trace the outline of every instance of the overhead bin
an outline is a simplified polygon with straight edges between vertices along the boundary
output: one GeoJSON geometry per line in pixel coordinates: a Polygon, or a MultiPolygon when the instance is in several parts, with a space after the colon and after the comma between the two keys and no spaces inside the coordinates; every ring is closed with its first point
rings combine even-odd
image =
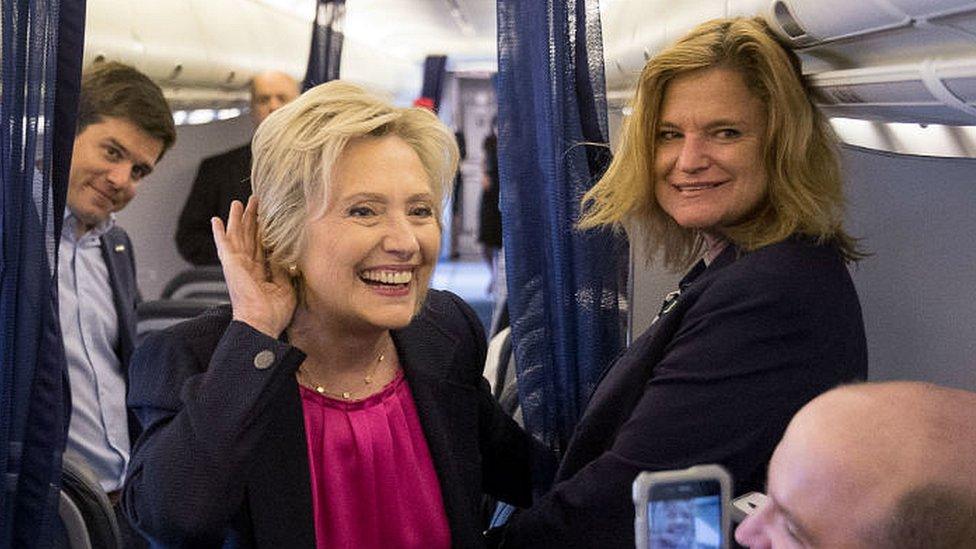
{"type": "Polygon", "coordinates": [[[768,5],[769,0],[698,0],[679,2],[672,0],[643,0],[639,1],[618,1],[601,4],[601,20],[604,42],[605,76],[609,99],[618,102],[620,97],[629,96],[647,59],[700,23],[708,19],[730,16],[760,14],[768,5]]]}
{"type": "Polygon", "coordinates": [[[830,116],[865,119],[889,122],[906,122],[962,126],[976,124],[976,57],[949,61],[933,60],[915,64],[832,71],[816,74],[809,77],[817,96],[817,101],[823,111],[830,116]]]}
{"type": "MultiPolygon", "coordinates": [[[[246,105],[249,96],[247,84],[256,73],[271,69],[280,70],[300,80],[306,70],[316,0],[170,0],[164,1],[97,0],[87,3],[85,66],[100,60],[117,60],[133,65],[159,84],[174,110],[238,108],[246,105]]],[[[408,105],[420,91],[423,61],[405,58],[388,49],[381,49],[355,36],[346,35],[343,43],[342,78],[408,105]]],[[[358,4],[349,6],[346,17],[357,14],[358,4]]]]}
{"type": "Polygon", "coordinates": [[[818,0],[814,2],[799,0],[776,0],[771,3],[770,13],[767,20],[780,36],[796,47],[802,47],[837,39],[845,38],[907,26],[911,24],[912,18],[901,11],[895,9],[886,0],[818,0]]]}
{"type": "Polygon", "coordinates": [[[922,24],[937,23],[940,18],[976,11],[976,2],[971,0],[773,0],[765,17],[778,34],[795,47],[799,48],[922,24]]]}
{"type": "Polygon", "coordinates": [[[300,79],[307,64],[314,9],[304,16],[296,12],[280,9],[259,0],[169,0],[165,2],[131,2],[127,0],[101,0],[87,3],[85,65],[100,60],[118,60],[137,67],[161,86],[175,109],[190,105],[205,105],[211,107],[238,105],[247,99],[246,84],[255,74],[268,69],[280,70],[300,79]]]}
{"type": "Polygon", "coordinates": [[[772,0],[766,18],[774,30],[798,51],[822,109],[831,116],[882,121],[976,126],[976,0],[772,0]]]}
{"type": "Polygon", "coordinates": [[[748,0],[672,2],[663,1],[609,3],[603,17],[608,98],[613,106],[622,107],[631,96],[645,61],[696,25],[715,16],[762,15],[772,27],[798,54],[821,107],[830,116],[880,121],[956,125],[976,125],[976,0],[748,0]]]}

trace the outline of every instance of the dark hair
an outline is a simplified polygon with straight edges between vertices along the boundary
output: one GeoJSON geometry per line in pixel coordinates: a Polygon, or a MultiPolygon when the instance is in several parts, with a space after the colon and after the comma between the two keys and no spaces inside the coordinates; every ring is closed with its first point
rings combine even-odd
{"type": "Polygon", "coordinates": [[[909,491],[900,497],[893,511],[873,535],[876,546],[890,549],[962,549],[976,547],[976,498],[960,490],[937,484],[930,484],[909,491]]]}
{"type": "Polygon", "coordinates": [[[172,114],[160,88],[145,75],[131,66],[116,62],[102,62],[93,66],[82,75],[76,130],[78,135],[90,125],[101,122],[104,117],[111,117],[124,119],[133,124],[150,136],[161,141],[163,145],[160,157],[175,143],[176,135],[172,114]]]}

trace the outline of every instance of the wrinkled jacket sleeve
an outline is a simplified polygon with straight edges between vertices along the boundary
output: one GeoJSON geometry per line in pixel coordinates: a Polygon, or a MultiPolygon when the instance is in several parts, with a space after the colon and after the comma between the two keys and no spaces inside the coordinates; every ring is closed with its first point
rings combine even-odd
{"type": "MultiPolygon", "coordinates": [[[[238,479],[245,478],[248,459],[263,439],[269,424],[269,412],[282,390],[288,389],[304,356],[297,349],[260,333],[244,323],[232,321],[215,344],[203,340],[217,337],[205,328],[197,333],[172,329],[154,334],[135,352],[130,369],[130,389],[128,404],[145,428],[133,451],[123,495],[123,508],[133,525],[151,539],[162,544],[220,544],[227,524],[243,503],[244,489],[238,479]]],[[[219,318],[213,331],[220,333],[219,318]]]]}

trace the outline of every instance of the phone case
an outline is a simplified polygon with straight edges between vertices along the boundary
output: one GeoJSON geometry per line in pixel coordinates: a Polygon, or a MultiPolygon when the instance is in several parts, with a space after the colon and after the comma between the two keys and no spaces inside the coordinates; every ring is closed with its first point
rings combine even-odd
{"type": "Polygon", "coordinates": [[[731,493],[731,478],[728,472],[720,465],[711,464],[696,466],[683,470],[652,472],[646,471],[639,474],[632,485],[632,493],[635,509],[635,539],[637,549],[652,549],[649,543],[648,534],[649,518],[647,514],[647,505],[652,486],[659,484],[668,484],[685,481],[717,480],[720,486],[721,532],[721,549],[728,549],[730,534],[730,521],[729,512],[731,493]]]}

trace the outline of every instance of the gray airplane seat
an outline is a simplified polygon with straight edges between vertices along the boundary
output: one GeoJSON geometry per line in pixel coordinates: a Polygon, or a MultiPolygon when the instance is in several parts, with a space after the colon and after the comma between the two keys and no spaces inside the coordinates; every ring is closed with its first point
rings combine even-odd
{"type": "Polygon", "coordinates": [[[203,266],[189,269],[178,274],[166,284],[161,295],[161,299],[188,300],[197,300],[229,302],[229,295],[222,271],[221,266],[203,266]]]}
{"type": "MultiPolygon", "coordinates": [[[[514,419],[519,426],[523,426],[522,412],[519,403],[515,360],[512,345],[510,327],[504,327],[490,341],[484,370],[485,376],[490,382],[492,393],[504,412],[514,419]]],[[[499,506],[507,506],[486,494],[482,499],[482,518],[487,529],[491,524],[499,506]]]]}
{"type": "Polygon", "coordinates": [[[58,515],[58,526],[55,536],[53,547],[60,549],[122,549],[121,535],[113,507],[104,491],[89,468],[77,458],[65,455],[63,459],[60,497],[58,515]]]}
{"type": "Polygon", "coordinates": [[[485,369],[485,375],[490,381],[493,395],[499,403],[502,409],[522,425],[521,411],[518,400],[518,392],[515,361],[511,339],[511,327],[505,327],[492,338],[488,350],[485,369]]]}
{"type": "Polygon", "coordinates": [[[172,325],[198,316],[211,308],[225,303],[225,301],[210,299],[162,299],[153,301],[142,302],[137,307],[137,329],[136,344],[139,345],[148,334],[168,327],[172,325]]]}

